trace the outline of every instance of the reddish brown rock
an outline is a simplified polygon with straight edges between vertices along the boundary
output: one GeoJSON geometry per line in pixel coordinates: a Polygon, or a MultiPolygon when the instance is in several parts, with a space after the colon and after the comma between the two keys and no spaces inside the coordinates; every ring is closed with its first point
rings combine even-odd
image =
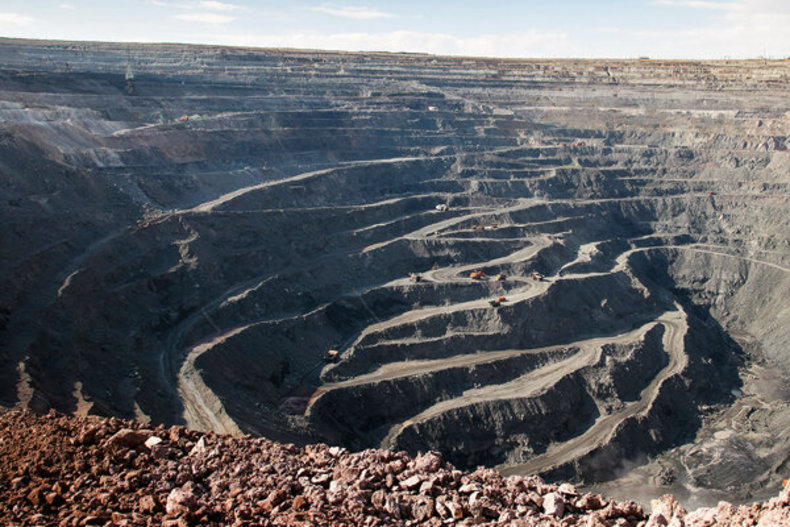
{"type": "Polygon", "coordinates": [[[401,517],[402,511],[400,502],[395,495],[390,494],[385,497],[384,510],[392,517],[397,519],[401,517]]]}
{"type": "Polygon", "coordinates": [[[402,472],[405,467],[405,463],[401,459],[397,459],[387,464],[387,472],[396,475],[402,472]]]}
{"type": "Polygon", "coordinates": [[[332,481],[329,486],[327,494],[327,500],[330,505],[337,505],[341,503],[346,499],[347,495],[346,489],[344,485],[338,481],[332,481]]]}
{"type": "Polygon", "coordinates": [[[576,501],[574,505],[578,508],[582,510],[597,510],[603,507],[603,503],[599,496],[590,494],[586,494],[580,498],[576,501]]]}
{"type": "Polygon", "coordinates": [[[26,497],[29,502],[36,506],[40,505],[43,500],[43,491],[39,488],[34,488],[28,492],[26,497]]]}
{"type": "MultiPolygon", "coordinates": [[[[404,454],[381,451],[350,452],[314,444],[303,449],[259,439],[203,434],[178,427],[156,430],[151,436],[165,439],[151,449],[142,446],[107,448],[110,440],[126,429],[136,431],[137,424],[116,420],[66,418],[53,413],[44,417],[11,411],[0,415],[0,483],[0,525],[127,525],[138,527],[153,525],[359,525],[384,526],[400,524],[435,525],[453,521],[466,525],[480,524],[608,527],[621,526],[637,527],[648,520],[641,508],[633,502],[609,502],[596,495],[580,495],[570,485],[552,486],[534,477],[502,477],[493,470],[457,471],[432,452],[412,459],[404,454]],[[85,443],[73,439],[90,429],[95,438],[85,443]],[[156,455],[157,448],[169,448],[170,455],[162,457],[156,455]]],[[[723,503],[717,507],[688,514],[675,502],[665,499],[654,510],[670,525],[697,527],[720,525],[790,525],[790,489],[785,489],[778,498],[754,506],[738,507],[723,503]]]]}
{"type": "Polygon", "coordinates": [[[449,517],[455,520],[460,520],[464,515],[463,507],[458,503],[453,501],[449,501],[444,504],[449,514],[449,517]]]}
{"type": "Polygon", "coordinates": [[[57,506],[61,504],[63,500],[58,494],[54,492],[50,492],[45,495],[44,499],[47,504],[51,506],[57,506]]]}
{"type": "Polygon", "coordinates": [[[138,510],[143,513],[147,514],[151,514],[160,509],[161,505],[155,495],[146,495],[141,498],[138,503],[138,510]]]}
{"type": "Polygon", "coordinates": [[[543,508],[546,515],[559,518],[563,516],[565,511],[565,501],[562,495],[556,492],[552,492],[543,497],[543,508]]]}
{"type": "Polygon", "coordinates": [[[683,519],[686,515],[686,511],[677,501],[673,496],[668,494],[651,501],[651,506],[652,512],[647,523],[646,527],[661,527],[671,525],[679,527],[683,527],[683,519]]]}
{"type": "Polygon", "coordinates": [[[185,488],[174,488],[168,495],[165,508],[168,515],[173,516],[178,516],[193,512],[197,507],[197,497],[189,486],[185,488]]]}
{"type": "Polygon", "coordinates": [[[418,522],[423,522],[433,517],[435,511],[433,499],[425,496],[420,496],[410,503],[410,514],[413,519],[418,522]]]}
{"type": "Polygon", "coordinates": [[[441,455],[436,452],[431,451],[424,454],[420,454],[412,461],[410,465],[413,470],[420,473],[429,474],[435,472],[442,466],[443,462],[441,455]]]}
{"type": "Polygon", "coordinates": [[[411,490],[415,489],[421,485],[425,477],[419,475],[415,475],[400,482],[399,485],[402,489],[407,490],[411,490]]]}
{"type": "Polygon", "coordinates": [[[110,437],[108,441],[108,446],[111,448],[134,448],[144,443],[147,439],[153,435],[152,430],[138,430],[127,428],[125,428],[120,430],[110,437]]]}
{"type": "Polygon", "coordinates": [[[158,436],[152,435],[145,440],[144,444],[147,448],[151,449],[156,446],[161,444],[164,440],[158,436]]]}
{"type": "Polygon", "coordinates": [[[292,503],[292,508],[295,510],[300,510],[308,508],[309,504],[308,500],[302,495],[300,495],[295,497],[292,503]]]}

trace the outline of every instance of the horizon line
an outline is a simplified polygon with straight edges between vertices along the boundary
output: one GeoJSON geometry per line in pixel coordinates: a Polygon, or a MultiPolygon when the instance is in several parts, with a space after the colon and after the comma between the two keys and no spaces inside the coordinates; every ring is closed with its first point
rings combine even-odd
{"type": "Polygon", "coordinates": [[[725,55],[719,58],[708,58],[702,57],[692,58],[639,56],[629,57],[576,57],[572,56],[554,57],[537,56],[529,57],[509,57],[490,55],[467,55],[441,54],[417,51],[365,50],[350,50],[338,49],[262,46],[247,46],[217,43],[164,41],[128,40],[109,41],[89,39],[81,40],[50,38],[20,37],[9,37],[0,35],[0,41],[7,41],[47,43],[123,45],[154,46],[175,46],[205,48],[217,48],[304,53],[344,54],[363,55],[399,55],[470,60],[492,60],[516,62],[521,61],[563,61],[567,60],[586,61],[644,61],[667,62],[735,62],[766,61],[790,61],[790,55],[782,57],[766,56],[754,56],[743,58],[736,58],[725,55]]]}

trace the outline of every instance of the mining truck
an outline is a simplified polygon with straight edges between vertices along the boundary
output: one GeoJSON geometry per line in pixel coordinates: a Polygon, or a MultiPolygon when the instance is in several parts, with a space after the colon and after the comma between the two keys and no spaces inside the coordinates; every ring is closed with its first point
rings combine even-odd
{"type": "Polygon", "coordinates": [[[335,349],[329,349],[324,355],[323,360],[326,362],[330,363],[334,363],[338,361],[339,359],[339,351],[335,349]]]}

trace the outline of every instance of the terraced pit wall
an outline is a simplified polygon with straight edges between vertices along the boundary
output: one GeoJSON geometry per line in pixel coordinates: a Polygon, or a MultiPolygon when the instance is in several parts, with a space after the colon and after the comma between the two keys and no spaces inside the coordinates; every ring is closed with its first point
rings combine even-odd
{"type": "Polygon", "coordinates": [[[707,500],[759,498],[787,473],[790,442],[788,323],[790,252],[788,61],[713,62],[465,59],[414,55],[329,53],[168,45],[99,44],[2,40],[0,44],[0,314],[0,398],[3,404],[120,416],[233,433],[243,431],[299,443],[325,439],[355,448],[439,449],[458,466],[494,465],[507,473],[531,473],[707,500]],[[327,349],[339,349],[338,363],[323,362],[327,349]]]}

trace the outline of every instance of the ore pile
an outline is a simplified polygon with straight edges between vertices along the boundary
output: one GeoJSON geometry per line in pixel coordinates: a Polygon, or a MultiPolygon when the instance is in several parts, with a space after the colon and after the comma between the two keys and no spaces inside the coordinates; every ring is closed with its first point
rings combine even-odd
{"type": "Polygon", "coordinates": [[[614,503],[594,495],[580,495],[570,486],[545,485],[539,478],[504,478],[492,469],[466,473],[455,469],[434,452],[411,458],[404,453],[370,450],[353,454],[342,448],[314,444],[303,449],[266,440],[205,434],[179,427],[146,429],[141,424],[114,419],[69,418],[52,413],[43,417],[11,411],[0,420],[2,431],[1,522],[61,525],[196,525],[373,525],[414,524],[439,525],[444,522],[506,524],[585,525],[592,516],[604,524],[636,525],[645,518],[641,508],[633,503],[614,503]]]}
{"type": "MultiPolygon", "coordinates": [[[[659,501],[651,519],[636,502],[616,502],[597,495],[579,493],[572,485],[547,485],[539,477],[504,477],[489,468],[462,473],[433,452],[416,456],[377,450],[349,453],[346,449],[319,444],[300,448],[263,439],[196,432],[180,427],[146,429],[142,423],[94,417],[74,418],[51,412],[45,417],[11,410],[0,417],[0,524],[9,525],[400,525],[485,524],[489,525],[636,526],[683,525],[685,511],[668,496],[659,501]]],[[[736,509],[726,504],[690,515],[691,525],[779,525],[790,518],[790,487],[778,498],[764,505],[736,509]],[[775,523],[757,523],[766,517],[775,523]],[[717,524],[717,517],[728,518],[717,524]]]]}

